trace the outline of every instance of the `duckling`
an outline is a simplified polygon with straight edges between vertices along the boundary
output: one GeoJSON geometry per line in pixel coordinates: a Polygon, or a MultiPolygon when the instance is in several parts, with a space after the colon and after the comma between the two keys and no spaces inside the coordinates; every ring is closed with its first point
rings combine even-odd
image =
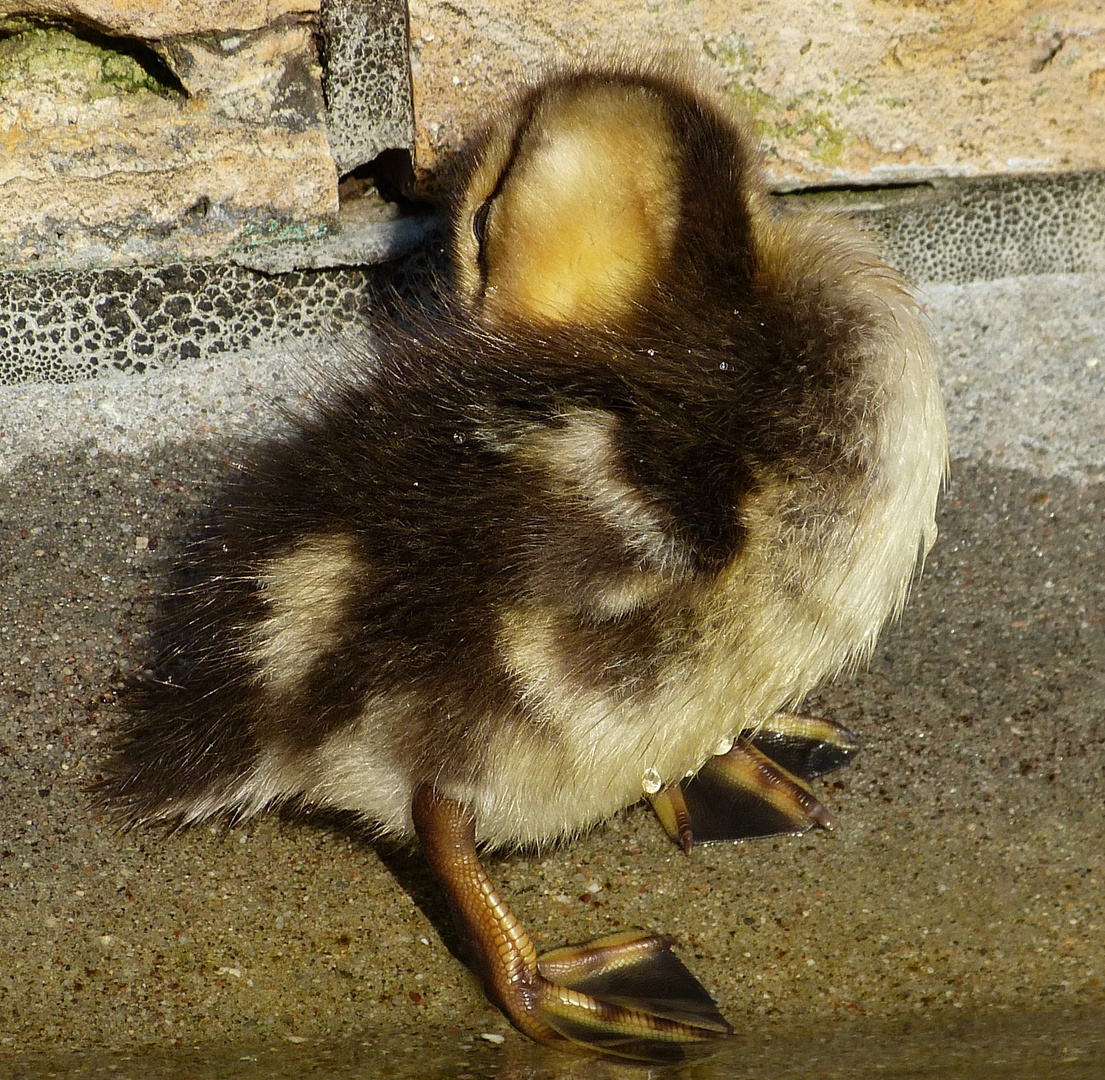
{"type": "Polygon", "coordinates": [[[455,297],[448,311],[382,330],[378,354],[325,391],[289,434],[254,449],[183,559],[157,629],[161,651],[131,694],[131,709],[100,794],[132,823],[246,816],[287,801],[353,811],[384,836],[417,838],[445,891],[486,992],[520,1030],[544,1044],[667,1062],[732,1031],[708,994],[676,956],[671,937],[630,932],[540,955],[487,874],[479,850],[544,845],[573,836],[647,796],[681,845],[831,822],[805,781],[848,760],[856,745],[844,728],[793,712],[816,685],[869,654],[881,625],[900,610],[916,567],[935,539],[934,510],[945,469],[946,436],[930,341],[900,278],[849,225],[817,216],[776,219],[767,202],[753,139],[684,74],[626,65],[558,73],[521,93],[470,150],[451,212],[455,297]]]}

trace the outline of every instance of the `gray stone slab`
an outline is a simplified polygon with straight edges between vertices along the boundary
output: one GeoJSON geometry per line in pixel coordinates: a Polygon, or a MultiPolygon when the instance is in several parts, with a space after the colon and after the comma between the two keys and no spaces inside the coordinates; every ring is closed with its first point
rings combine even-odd
{"type": "Polygon", "coordinates": [[[914,282],[963,284],[996,278],[1061,273],[1105,273],[1105,172],[1096,169],[1046,176],[1003,176],[955,181],[942,179],[896,187],[831,188],[818,192],[780,196],[783,206],[812,204],[853,214],[864,226],[878,235],[892,261],[914,282]]]}
{"type": "MultiPolygon", "coordinates": [[[[337,219],[321,239],[258,237],[229,254],[226,262],[103,269],[0,273],[0,308],[9,315],[0,325],[0,384],[30,381],[70,382],[121,372],[140,374],[194,360],[209,362],[252,345],[270,348],[310,339],[321,331],[345,328],[366,308],[375,275],[366,267],[422,250],[412,259],[432,260],[444,241],[443,224],[429,216],[404,216],[372,192],[344,201],[337,219]]],[[[1105,172],[1088,171],[1057,176],[948,181],[897,188],[828,191],[779,197],[782,213],[796,205],[848,212],[880,238],[890,259],[912,280],[926,285],[963,284],[1009,277],[1105,273],[1105,172]]]]}
{"type": "Polygon", "coordinates": [[[407,0],[323,0],[319,13],[323,68],[323,88],[326,95],[330,149],[341,174],[375,159],[382,152],[393,148],[409,151],[414,141],[414,114],[411,86],[407,0]]]}

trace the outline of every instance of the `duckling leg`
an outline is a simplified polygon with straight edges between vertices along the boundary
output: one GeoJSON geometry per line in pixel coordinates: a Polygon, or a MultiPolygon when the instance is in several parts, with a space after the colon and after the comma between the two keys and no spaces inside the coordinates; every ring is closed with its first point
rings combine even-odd
{"type": "Polygon", "coordinates": [[[740,734],[729,751],[712,757],[693,777],[665,788],[651,796],[652,805],[669,835],[689,853],[695,842],[706,843],[803,831],[812,826],[833,828],[833,818],[805,781],[844,766],[858,750],[858,739],[846,729],[830,721],[781,712],[761,728],[740,734]]]}
{"type": "Polygon", "coordinates": [[[671,950],[672,938],[634,932],[612,935],[584,945],[558,949],[539,958],[531,939],[499,895],[479,859],[475,841],[475,819],[468,807],[423,785],[415,791],[412,809],[415,827],[428,860],[447,893],[455,917],[487,993],[519,1030],[542,1043],[567,1049],[581,1049],[644,1061],[670,1062],[683,1060],[696,1045],[732,1032],[707,993],[671,950]]]}

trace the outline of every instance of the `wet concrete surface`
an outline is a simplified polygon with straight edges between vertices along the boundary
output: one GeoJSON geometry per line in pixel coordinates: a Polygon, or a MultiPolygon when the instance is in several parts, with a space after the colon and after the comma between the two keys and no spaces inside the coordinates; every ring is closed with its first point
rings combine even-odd
{"type": "Polygon", "coordinates": [[[307,1076],[322,1080],[387,1077],[402,1080],[656,1080],[669,1077],[684,1080],[767,1080],[855,1080],[858,1076],[910,1080],[934,1076],[962,1080],[1094,1080],[1101,1076],[1100,1013],[1071,1012],[960,1019],[938,1026],[910,1023],[883,1024],[860,1021],[846,1025],[825,1026],[815,1034],[758,1026],[735,1036],[704,1060],[673,1069],[648,1068],[560,1053],[519,1038],[498,1045],[481,1038],[458,1041],[454,1035],[423,1031],[388,1033],[326,1041],[316,1045],[262,1044],[251,1046],[204,1046],[155,1051],[89,1051],[21,1055],[3,1075],[29,1080],[63,1076],[70,1080],[95,1080],[106,1077],[149,1080],[199,1080],[203,1078],[262,1077],[266,1080],[287,1080],[307,1076]]]}
{"type": "MultiPolygon", "coordinates": [[[[849,769],[821,784],[839,827],[829,832],[701,848],[684,857],[645,808],[633,808],[569,847],[491,859],[491,872],[542,949],[634,926],[677,934],[683,955],[739,1033],[714,1061],[689,1067],[693,1076],[828,1076],[996,1075],[1091,1076],[1105,1070],[1105,913],[1102,900],[1105,773],[1105,456],[1094,382],[1085,401],[1054,387],[1057,436],[1071,424],[1076,461],[1018,456],[1016,394],[1005,427],[958,459],[940,513],[941,535],[900,625],[887,630],[868,670],[838,679],[809,704],[861,734],[865,749],[849,769]]],[[[180,537],[225,469],[226,441],[212,434],[121,449],[97,435],[50,453],[28,433],[29,452],[9,455],[0,500],[0,1076],[607,1076],[626,1071],[531,1048],[488,1003],[449,949],[456,946],[442,900],[417,852],[376,849],[346,819],[267,816],[240,825],[123,834],[90,807],[88,793],[121,710],[115,698],[126,670],[140,663],[155,597],[180,537]]],[[[951,293],[933,313],[949,356],[978,365],[977,314],[954,325],[951,293]]],[[[1093,371],[1096,316],[1069,342],[1050,340],[1059,358],[1087,350],[1069,377],[1093,371]]],[[[957,375],[947,375],[954,431],[973,429],[957,375]]]]}

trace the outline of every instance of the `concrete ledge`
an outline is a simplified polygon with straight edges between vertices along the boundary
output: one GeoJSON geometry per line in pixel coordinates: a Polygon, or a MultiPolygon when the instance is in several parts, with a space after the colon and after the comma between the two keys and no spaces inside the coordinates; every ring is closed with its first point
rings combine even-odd
{"type": "Polygon", "coordinates": [[[1105,171],[1087,171],[1022,177],[1004,176],[962,180],[933,180],[922,184],[883,188],[832,188],[783,196],[779,200],[784,207],[813,205],[850,214],[879,237],[888,256],[910,280],[920,283],[964,283],[1027,275],[1105,272],[1105,171]]]}
{"type": "MultiPolygon", "coordinates": [[[[433,219],[396,217],[395,207],[369,197],[346,202],[325,240],[242,243],[226,264],[0,274],[0,304],[10,317],[0,325],[0,384],[42,380],[66,382],[123,372],[142,373],[188,361],[207,361],[250,344],[299,340],[327,329],[340,330],[367,308],[365,263],[399,257],[421,243],[441,245],[433,219]]],[[[827,191],[781,197],[781,208],[812,203],[850,213],[880,236],[890,256],[910,278],[923,284],[972,282],[1026,274],[1105,272],[1105,172],[1087,172],[1035,177],[932,182],[904,188],[827,191]]]]}

